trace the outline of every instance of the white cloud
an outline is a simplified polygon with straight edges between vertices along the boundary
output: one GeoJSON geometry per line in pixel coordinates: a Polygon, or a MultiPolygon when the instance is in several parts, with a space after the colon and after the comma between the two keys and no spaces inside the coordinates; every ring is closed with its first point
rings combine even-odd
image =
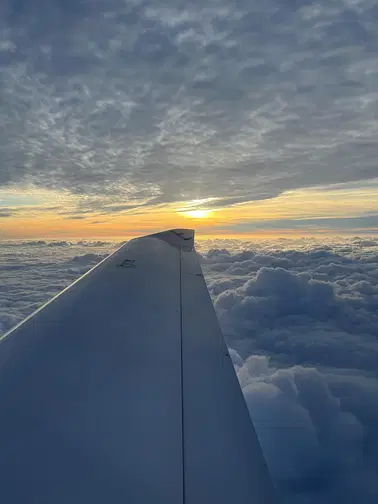
{"type": "Polygon", "coordinates": [[[377,248],[373,241],[356,238],[345,241],[330,240],[327,245],[310,240],[267,242],[248,244],[246,251],[232,253],[233,248],[213,250],[203,256],[203,266],[225,336],[232,350],[231,355],[259,437],[283,502],[305,504],[362,502],[372,504],[377,500],[378,449],[376,426],[378,422],[378,303],[377,248]],[[284,260],[286,268],[274,266],[276,260],[284,260]]]}
{"type": "Polygon", "coordinates": [[[40,241],[2,242],[0,248],[0,333],[4,332],[14,325],[66,287],[107,255],[118,244],[107,242],[86,242],[72,243],[64,241],[40,241]],[[87,253],[90,246],[91,253],[87,253]]]}

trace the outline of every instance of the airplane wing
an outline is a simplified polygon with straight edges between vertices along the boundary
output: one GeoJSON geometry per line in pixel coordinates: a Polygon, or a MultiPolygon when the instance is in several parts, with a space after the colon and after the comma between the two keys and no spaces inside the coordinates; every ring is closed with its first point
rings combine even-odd
{"type": "Polygon", "coordinates": [[[275,502],[273,486],[208,292],[194,247],[194,232],[189,230],[173,230],[132,240],[128,242],[4,336],[0,345],[0,499],[7,504],[105,504],[229,504],[233,503],[270,504],[275,502]]]}

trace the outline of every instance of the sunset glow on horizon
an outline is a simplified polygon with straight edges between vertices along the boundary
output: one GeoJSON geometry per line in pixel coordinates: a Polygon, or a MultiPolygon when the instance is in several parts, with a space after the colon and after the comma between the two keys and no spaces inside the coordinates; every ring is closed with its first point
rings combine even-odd
{"type": "Polygon", "coordinates": [[[93,200],[76,196],[66,192],[48,191],[30,187],[24,191],[6,190],[0,191],[0,213],[3,217],[1,221],[0,239],[58,237],[136,236],[169,228],[193,227],[199,233],[207,236],[218,235],[258,236],[283,235],[344,234],[370,234],[378,231],[378,220],[375,224],[374,217],[378,212],[378,179],[358,186],[354,184],[342,184],[320,188],[299,189],[285,192],[275,197],[256,201],[223,206],[221,201],[215,199],[207,204],[209,208],[201,208],[203,201],[193,201],[152,205],[146,205],[124,210],[110,199],[103,204],[103,208],[96,210],[91,208],[93,200]]]}

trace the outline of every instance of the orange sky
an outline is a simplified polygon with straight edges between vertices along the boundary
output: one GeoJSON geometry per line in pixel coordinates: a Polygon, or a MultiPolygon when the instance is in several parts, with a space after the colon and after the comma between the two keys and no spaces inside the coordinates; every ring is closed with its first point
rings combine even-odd
{"type": "MultiPolygon", "coordinates": [[[[23,191],[14,189],[0,193],[0,217],[2,212],[4,216],[0,220],[0,239],[27,238],[57,238],[124,237],[140,235],[170,228],[194,227],[201,236],[273,235],[335,233],[357,233],[351,220],[350,228],[330,229],[327,225],[330,219],[351,219],[368,215],[378,214],[378,183],[371,183],[357,187],[349,184],[319,188],[311,188],[289,191],[273,198],[226,207],[216,207],[213,200],[201,200],[138,208],[123,212],[112,211],[112,202],[108,203],[105,210],[79,212],[78,207],[83,207],[83,201],[76,197],[67,193],[56,193],[29,187],[23,191]],[[319,226],[319,219],[323,219],[323,224],[319,226]],[[295,229],[290,223],[295,220],[295,229]]],[[[374,228],[366,228],[364,233],[375,232],[374,228]]]]}

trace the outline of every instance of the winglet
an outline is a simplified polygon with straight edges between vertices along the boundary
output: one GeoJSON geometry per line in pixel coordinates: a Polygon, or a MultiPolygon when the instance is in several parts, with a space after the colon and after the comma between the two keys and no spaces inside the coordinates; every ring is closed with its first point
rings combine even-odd
{"type": "Polygon", "coordinates": [[[194,250],[194,239],[195,231],[190,229],[175,229],[167,231],[150,235],[148,237],[154,237],[162,240],[177,248],[181,249],[185,251],[189,252],[194,250]]]}

